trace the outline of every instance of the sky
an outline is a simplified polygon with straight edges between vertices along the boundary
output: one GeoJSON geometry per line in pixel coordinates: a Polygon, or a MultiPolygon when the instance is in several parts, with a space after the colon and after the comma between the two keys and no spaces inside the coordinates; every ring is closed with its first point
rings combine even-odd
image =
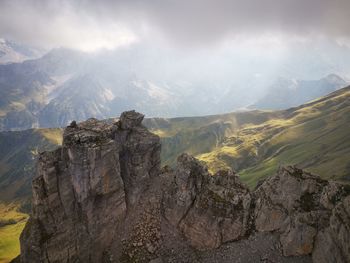
{"type": "Polygon", "coordinates": [[[282,48],[295,42],[327,40],[331,39],[342,45],[350,45],[350,0],[344,0],[185,0],[75,0],[0,0],[0,36],[30,45],[46,48],[63,47],[78,49],[85,51],[94,51],[100,49],[113,49],[138,43],[150,43],[154,45],[166,46],[185,49],[218,49],[234,43],[241,43],[258,47],[282,48]]]}

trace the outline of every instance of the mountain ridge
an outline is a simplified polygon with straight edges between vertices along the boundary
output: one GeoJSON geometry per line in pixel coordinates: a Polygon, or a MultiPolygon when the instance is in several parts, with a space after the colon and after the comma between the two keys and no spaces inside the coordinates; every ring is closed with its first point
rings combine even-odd
{"type": "MultiPolygon", "coordinates": [[[[342,160],[336,168],[342,166],[344,170],[334,178],[346,177],[349,173],[346,158],[349,154],[346,147],[348,140],[346,131],[350,128],[348,122],[349,114],[349,86],[317,100],[287,110],[234,113],[226,115],[220,120],[220,116],[210,116],[200,125],[193,125],[192,119],[182,119],[166,120],[158,120],[159,123],[166,123],[168,126],[159,131],[159,124],[151,122],[148,126],[151,131],[159,134],[162,138],[165,153],[162,157],[164,162],[169,164],[173,163],[177,154],[183,151],[193,154],[208,164],[214,173],[217,169],[230,168],[242,174],[242,178],[249,177],[264,167],[253,167],[273,157],[272,153],[280,157],[283,153],[282,163],[299,164],[302,168],[313,167],[311,171],[326,176],[326,169],[316,168],[317,164],[321,165],[322,157],[317,162],[306,164],[307,160],[311,161],[316,153],[310,150],[316,147],[320,153],[327,152],[337,154],[333,146],[343,142],[343,150],[340,149],[339,156],[342,160]],[[320,143],[327,147],[321,150],[316,139],[318,133],[324,133],[327,139],[320,143]],[[293,134],[298,130],[304,135],[309,135],[308,140],[298,141],[293,134]],[[247,122],[237,129],[237,118],[243,115],[247,122]],[[193,136],[198,136],[202,133],[204,137],[196,141],[187,139],[193,136]],[[213,126],[221,128],[219,133],[207,123],[216,123],[220,123],[213,126]],[[297,147],[298,142],[302,147],[293,154],[291,150],[297,147]],[[333,118],[335,123],[323,126],[328,123],[327,118],[333,118]],[[294,156],[300,154],[300,157],[294,160],[287,155],[294,156]],[[202,151],[207,142],[208,154],[202,151]],[[249,122],[249,114],[256,123],[249,122]],[[302,146],[310,145],[309,151],[302,146]],[[230,122],[225,121],[225,117],[229,116],[230,122]],[[208,142],[207,138],[211,138],[212,143],[208,142]],[[243,171],[249,167],[253,170],[243,171]],[[175,151],[178,146],[180,151],[175,151]],[[184,142],[180,143],[182,137],[184,142]],[[285,148],[289,144],[289,149],[285,148]],[[168,148],[170,154],[167,154],[168,148]],[[171,155],[174,151],[176,154],[171,155]]],[[[280,163],[274,163],[269,166],[267,162],[265,168],[272,168],[268,173],[275,171],[280,163]]],[[[252,188],[258,180],[253,178],[248,183],[252,188]]],[[[329,159],[339,160],[334,155],[329,159]]]]}
{"type": "MultiPolygon", "coordinates": [[[[280,164],[300,165],[301,168],[312,167],[310,171],[315,172],[326,178],[331,178],[331,174],[327,173],[327,158],[343,160],[340,165],[330,165],[328,167],[339,174],[333,178],[348,180],[349,166],[346,159],[349,154],[346,149],[348,136],[346,132],[349,126],[348,119],[350,115],[350,86],[339,90],[319,99],[297,107],[282,111],[251,111],[199,117],[189,117],[168,119],[164,118],[146,118],[143,122],[148,129],[161,137],[162,145],[161,158],[163,165],[173,165],[176,161],[177,156],[185,152],[189,153],[206,162],[212,172],[216,171],[220,168],[231,168],[241,175],[243,181],[254,187],[258,180],[267,173],[262,170],[266,169],[269,174],[277,170],[280,164]],[[294,136],[294,131],[308,123],[309,118],[311,129],[302,131],[304,136],[308,135],[307,141],[313,136],[324,134],[323,148],[319,148],[317,140],[308,142],[304,141],[295,142],[283,139],[283,132],[285,137],[294,136]],[[319,125],[313,126],[313,122],[322,122],[329,117],[333,118],[339,129],[323,127],[319,125]],[[292,148],[297,147],[296,154],[301,156],[296,159],[286,158],[292,148]],[[318,147],[318,153],[324,153],[324,157],[317,155],[309,150],[318,147]],[[278,162],[271,164],[267,162],[273,158],[280,158],[278,162]],[[334,148],[338,143],[342,148],[334,148]],[[337,97],[339,101],[334,101],[337,97]],[[277,138],[282,138],[279,142],[277,138]],[[254,175],[258,175],[255,179],[254,175]]],[[[62,129],[32,129],[32,130],[13,132],[0,132],[0,146],[4,151],[4,155],[0,156],[0,161],[4,167],[9,167],[9,171],[4,170],[0,171],[0,188],[2,193],[14,190],[7,190],[11,182],[16,182],[16,174],[26,181],[25,185],[29,185],[31,175],[22,177],[24,167],[28,167],[29,171],[33,171],[33,165],[38,153],[44,150],[50,150],[60,145],[62,129]],[[19,166],[10,160],[23,160],[19,166]],[[13,141],[12,146],[8,146],[8,141],[13,141]],[[16,142],[21,142],[19,146],[16,142]]],[[[4,193],[1,201],[14,199],[16,197],[11,194],[7,199],[4,193]]]]}
{"type": "Polygon", "coordinates": [[[291,166],[280,168],[276,174],[261,182],[254,191],[250,191],[232,170],[223,170],[211,175],[203,164],[188,154],[178,156],[176,169],[160,168],[160,138],[147,130],[141,123],[144,116],[134,111],[123,112],[118,121],[113,123],[91,119],[81,123],[74,122],[65,129],[62,146],[55,150],[40,154],[36,175],[33,179],[33,211],[21,235],[21,255],[14,260],[21,263],[78,261],[89,262],[185,262],[232,262],[232,256],[241,261],[255,262],[268,253],[252,241],[262,236],[272,241],[268,254],[269,259],[280,262],[328,262],[331,258],[342,263],[350,259],[347,242],[350,237],[349,218],[350,186],[326,180],[291,166]],[[246,242],[241,249],[243,255],[231,253],[227,248],[242,240],[246,242]],[[252,252],[250,246],[257,248],[252,252]],[[275,246],[279,241],[281,246],[275,246]]]}
{"type": "MultiPolygon", "coordinates": [[[[319,171],[315,170],[323,178],[330,178],[331,172],[339,174],[336,178],[349,181],[349,173],[346,165],[349,158],[347,134],[349,123],[349,96],[350,86],[339,90],[329,95],[303,105],[286,110],[274,111],[257,111],[241,112],[199,117],[189,117],[169,119],[163,118],[149,118],[144,120],[143,124],[161,137],[162,148],[161,155],[162,164],[175,164],[177,156],[185,152],[195,155],[206,162],[212,172],[217,168],[231,168],[235,169],[241,180],[253,188],[264,178],[275,173],[280,165],[296,165],[301,166],[298,159],[290,159],[288,149],[293,149],[293,143],[283,140],[262,149],[260,155],[272,158],[280,158],[281,161],[273,164],[264,162],[264,158],[256,164],[248,162],[256,160],[256,156],[249,159],[244,151],[241,156],[232,156],[238,160],[249,160],[243,165],[252,165],[241,170],[237,169],[237,163],[232,163],[231,151],[226,151],[241,144],[249,146],[253,144],[245,142],[253,132],[259,134],[264,126],[269,127],[280,132],[293,130],[292,123],[286,117],[298,120],[315,119],[323,111],[328,119],[340,125],[341,129],[337,129],[329,133],[324,125],[313,125],[318,136],[323,134],[322,143],[331,146],[341,145],[337,147],[322,147],[317,149],[316,162],[312,162],[314,152],[307,154],[313,148],[319,144],[312,139],[308,145],[305,141],[298,141],[299,147],[294,150],[300,160],[309,162],[308,167],[317,167],[317,163],[324,161],[324,167],[320,166],[319,171]],[[211,160],[205,160],[202,156],[211,153],[215,158],[211,160]],[[243,135],[242,131],[251,131],[244,136],[236,136],[239,131],[243,135]],[[215,155],[217,149],[224,149],[219,156],[215,155]],[[329,163],[329,157],[336,161],[329,163]],[[278,124],[282,126],[276,127],[271,124],[278,124]],[[222,160],[227,161],[220,167],[222,160]],[[222,148],[223,144],[227,148],[222,148]],[[339,132],[343,129],[343,133],[339,132]]],[[[3,168],[0,172],[0,204],[12,209],[3,214],[4,218],[12,218],[17,223],[11,227],[17,228],[15,232],[6,227],[0,227],[3,235],[9,236],[9,244],[16,244],[14,255],[18,252],[18,236],[13,234],[20,232],[24,225],[24,221],[17,221],[23,217],[23,212],[28,213],[28,203],[30,192],[30,182],[35,168],[34,163],[42,151],[55,149],[61,145],[63,129],[31,129],[31,130],[12,132],[0,132],[0,161],[3,168]],[[20,188],[21,195],[16,194],[20,188]]],[[[302,136],[309,140],[313,133],[313,129],[304,129],[302,136]]],[[[260,140],[264,139],[269,134],[276,133],[260,133],[260,140]]],[[[110,124],[116,123],[116,118],[105,121],[110,124]]],[[[0,251],[7,248],[0,245],[0,251]]]]}
{"type": "Polygon", "coordinates": [[[292,80],[280,78],[276,83],[272,84],[266,95],[260,99],[253,105],[251,107],[255,108],[264,109],[276,110],[281,109],[285,109],[297,106],[311,100],[330,93],[334,91],[347,85],[346,81],[335,74],[330,74],[325,77],[318,80],[292,80]]]}

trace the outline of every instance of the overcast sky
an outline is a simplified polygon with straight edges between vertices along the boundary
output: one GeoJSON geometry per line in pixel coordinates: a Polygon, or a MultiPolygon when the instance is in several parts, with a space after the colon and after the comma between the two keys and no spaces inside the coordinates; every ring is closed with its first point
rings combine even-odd
{"type": "Polygon", "coordinates": [[[0,36],[28,44],[50,48],[59,46],[80,49],[88,51],[103,48],[113,49],[120,46],[143,42],[190,48],[195,47],[214,47],[232,41],[249,41],[258,43],[267,42],[309,41],[320,39],[332,39],[350,45],[350,0],[195,0],[101,0],[97,1],[89,0],[0,0],[0,36]]]}

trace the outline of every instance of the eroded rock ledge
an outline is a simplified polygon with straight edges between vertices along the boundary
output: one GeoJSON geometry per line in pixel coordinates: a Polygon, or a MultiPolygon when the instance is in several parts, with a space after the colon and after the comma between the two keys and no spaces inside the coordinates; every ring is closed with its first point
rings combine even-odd
{"type": "Polygon", "coordinates": [[[179,155],[177,169],[160,168],[160,140],[141,124],[144,115],[131,111],[122,114],[118,122],[111,124],[93,119],[78,124],[73,123],[65,129],[62,147],[55,151],[42,153],[38,162],[37,173],[33,181],[33,212],[21,236],[21,256],[16,261],[23,262],[213,262],[317,262],[350,262],[350,191],[348,187],[335,182],[328,182],[294,167],[281,168],[277,173],[264,181],[252,192],[246,187],[232,171],[222,171],[212,176],[203,164],[187,154],[179,155]]]}

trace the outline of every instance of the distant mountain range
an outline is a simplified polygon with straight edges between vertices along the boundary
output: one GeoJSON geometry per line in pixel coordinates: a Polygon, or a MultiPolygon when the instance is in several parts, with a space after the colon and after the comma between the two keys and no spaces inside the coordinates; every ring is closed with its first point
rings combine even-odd
{"type": "Polygon", "coordinates": [[[331,74],[326,77],[322,78],[318,80],[297,80],[282,78],[278,79],[268,90],[267,93],[252,106],[253,108],[262,109],[284,109],[297,106],[303,103],[307,102],[324,95],[332,92],[347,85],[346,81],[337,75],[331,74]]]}
{"type": "MultiPolygon", "coordinates": [[[[187,109],[185,99],[181,97],[181,91],[177,94],[171,91],[167,83],[158,80],[152,81],[140,79],[131,71],[126,71],[122,68],[115,68],[110,65],[99,65],[104,63],[104,59],[96,61],[93,57],[79,52],[60,49],[53,51],[39,59],[26,61],[22,63],[10,64],[0,66],[0,130],[18,130],[37,127],[57,127],[64,126],[72,120],[83,120],[90,117],[105,118],[117,115],[127,108],[136,108],[152,116],[157,115],[168,115],[172,112],[181,113],[181,109],[187,109]]],[[[181,88],[181,84],[173,83],[174,86],[181,88]]],[[[190,94],[191,91],[184,86],[190,94]]]]}
{"type": "Polygon", "coordinates": [[[21,62],[25,60],[37,58],[43,55],[43,50],[41,50],[37,48],[29,47],[6,39],[0,38],[0,64],[5,64],[17,62],[21,62]]]}
{"type": "Polygon", "coordinates": [[[310,57],[303,53],[282,63],[277,70],[274,62],[268,61],[262,66],[260,59],[255,57],[243,59],[237,54],[229,55],[222,61],[217,57],[208,57],[195,54],[177,54],[169,51],[136,46],[112,51],[102,51],[98,53],[87,53],[65,49],[55,49],[36,59],[36,53],[29,48],[23,47],[2,39],[2,50],[6,50],[7,54],[15,52],[23,55],[19,60],[14,57],[8,61],[20,63],[8,63],[0,66],[0,130],[19,130],[42,127],[63,127],[73,120],[81,121],[94,116],[101,119],[118,116],[122,111],[133,109],[144,113],[150,117],[199,116],[251,109],[283,109],[301,104],[345,86],[347,82],[341,76],[350,72],[350,63],[334,62],[333,57],[338,58],[339,54],[348,54],[343,50],[331,53],[330,57],[316,56],[310,50],[310,57]],[[302,66],[303,75],[294,63],[300,63],[303,56],[306,62],[302,66]],[[307,74],[314,76],[314,80],[308,80],[303,78],[307,74]],[[313,74],[307,69],[307,65],[311,65],[313,74]],[[340,74],[327,75],[333,72],[340,74]]]}

